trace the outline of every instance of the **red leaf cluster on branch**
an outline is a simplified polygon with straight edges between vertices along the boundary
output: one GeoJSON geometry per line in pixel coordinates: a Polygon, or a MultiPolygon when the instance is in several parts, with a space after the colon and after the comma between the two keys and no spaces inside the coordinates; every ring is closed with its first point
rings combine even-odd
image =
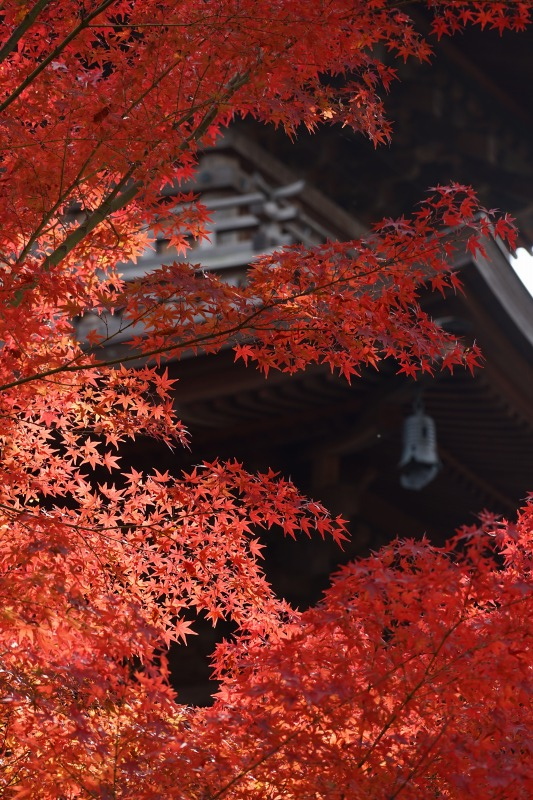
{"type": "MultiPolygon", "coordinates": [[[[351,126],[378,144],[391,136],[381,97],[396,73],[378,54],[427,60],[432,51],[402,7],[382,0],[205,0],[33,0],[7,0],[1,8],[0,321],[0,787],[5,798],[144,798],[439,797],[520,798],[531,796],[529,683],[531,676],[531,510],[525,510],[517,528],[472,531],[442,551],[423,543],[400,543],[341,573],[321,605],[303,615],[275,596],[262,570],[258,530],[345,538],[345,525],[278,475],[252,475],[237,463],[207,463],[179,479],[156,471],[120,473],[120,444],[144,434],[179,447],[189,441],[172,403],[176,389],[159,362],[196,351],[215,352],[228,345],[264,370],[294,371],[321,362],[349,378],[391,356],[407,374],[464,364],[472,369],[480,358],[437,328],[417,304],[422,285],[441,290],[460,285],[449,265],[456,247],[479,251],[486,235],[496,234],[514,246],[511,220],[479,208],[471,189],[461,186],[437,187],[409,220],[385,220],[365,240],[286,249],[251,265],[246,286],[236,288],[186,262],[173,263],[126,285],[116,264],[138,257],[160,230],[180,250],[206,230],[207,210],[179,186],[193,175],[199,148],[210,144],[235,116],[247,115],[283,126],[288,133],[333,122],[351,126]],[[212,710],[180,706],[169,683],[164,649],[194,632],[192,612],[236,623],[235,639],[219,648],[213,662],[222,687],[212,710]],[[105,321],[119,309],[133,350],[119,365],[102,355],[117,334],[91,333],[87,348],[75,340],[71,318],[91,312],[105,321]],[[114,481],[101,483],[102,466],[114,481]],[[142,354],[143,367],[129,365],[142,354]]],[[[430,2],[436,34],[451,33],[469,23],[518,30],[525,24],[532,2],[430,2]]]]}

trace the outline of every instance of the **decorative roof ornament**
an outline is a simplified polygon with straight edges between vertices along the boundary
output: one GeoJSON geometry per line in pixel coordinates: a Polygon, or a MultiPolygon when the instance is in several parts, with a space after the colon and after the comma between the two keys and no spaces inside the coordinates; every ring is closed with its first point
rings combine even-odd
{"type": "Polygon", "coordinates": [[[417,396],[413,404],[413,412],[405,419],[403,431],[403,449],[401,459],[399,463],[400,473],[400,482],[403,488],[411,490],[420,490],[429,484],[436,476],[442,467],[438,455],[435,422],[430,416],[426,415],[421,396],[417,396]]]}

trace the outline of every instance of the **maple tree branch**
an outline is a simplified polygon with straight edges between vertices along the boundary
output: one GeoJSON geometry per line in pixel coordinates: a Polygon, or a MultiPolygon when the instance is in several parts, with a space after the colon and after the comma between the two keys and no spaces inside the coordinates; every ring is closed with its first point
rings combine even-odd
{"type": "MultiPolygon", "coordinates": [[[[87,217],[85,221],[72,231],[54,251],[43,259],[41,267],[45,273],[58,264],[101,223],[112,213],[125,205],[135,196],[139,187],[134,183],[121,193],[122,189],[127,186],[139,164],[134,163],[112,190],[104,201],[87,217]]],[[[40,224],[32,234],[14,265],[20,264],[42,232],[45,226],[52,218],[71,191],[81,184],[80,172],[67,191],[56,203],[50,212],[44,216],[40,224]]],[[[27,292],[37,287],[39,281],[33,280],[16,291],[10,305],[17,307],[21,304],[27,292]]],[[[82,168],[85,169],[97,148],[93,152],[82,168]]]]}
{"type": "MultiPolygon", "coordinates": [[[[396,790],[392,794],[388,796],[387,800],[395,800],[404,789],[413,779],[425,763],[428,756],[438,743],[444,734],[449,725],[449,720],[446,719],[434,738],[423,750],[416,762],[412,767],[409,772],[396,790]]],[[[433,756],[427,763],[428,765],[432,763],[436,760],[436,756],[433,756]]]]}
{"type": "Polygon", "coordinates": [[[85,785],[83,780],[79,774],[73,770],[71,766],[67,764],[63,761],[60,761],[61,765],[65,772],[70,776],[74,783],[76,783],[88,797],[94,800],[99,800],[101,797],[101,792],[91,789],[85,785]]]}
{"type": "Polygon", "coordinates": [[[138,98],[131,103],[125,111],[123,115],[127,115],[138,105],[179,65],[183,61],[183,57],[179,55],[174,62],[171,63],[141,94],[138,98]]]}
{"type": "MultiPolygon", "coordinates": [[[[442,672],[449,670],[451,661],[443,665],[441,669],[431,674],[431,670],[437,659],[440,652],[449,638],[464,622],[468,621],[471,617],[461,616],[445,633],[427,665],[421,678],[405,697],[386,722],[363,758],[358,763],[356,767],[360,768],[364,765],[383,737],[390,728],[398,719],[401,713],[419,690],[427,681],[442,672]]],[[[456,657],[455,661],[461,661],[467,655],[487,647],[488,643],[484,641],[479,644],[463,651],[456,657]]],[[[527,595],[501,606],[501,610],[513,607],[531,599],[531,595],[527,595]]],[[[398,669],[402,668],[406,662],[401,663],[387,674],[391,674],[398,669]]],[[[464,601],[466,606],[468,599],[468,594],[464,601]]],[[[411,657],[415,658],[422,654],[415,654],[411,657]]]]}
{"type": "Polygon", "coordinates": [[[71,41],[73,41],[79,33],[88,27],[89,22],[109,7],[116,0],[103,0],[102,4],[88,14],[43,60],[39,62],[32,72],[21,82],[17,88],[12,91],[4,101],[0,103],[0,113],[11,105],[47,66],[58,57],[71,41]]]}
{"type": "Polygon", "coordinates": [[[242,770],[229,781],[218,791],[210,795],[209,800],[217,800],[245,777],[250,774],[256,769],[282,750],[283,748],[299,734],[302,732],[298,729],[289,734],[286,738],[250,765],[242,770]]]}
{"type": "Polygon", "coordinates": [[[236,91],[244,85],[250,79],[250,72],[246,71],[243,73],[237,73],[226,83],[224,92],[220,99],[215,100],[211,109],[207,111],[203,118],[193,133],[184,141],[187,143],[192,139],[197,140],[201,139],[218,114],[221,106],[229,101],[236,91]]]}
{"type": "MultiPolygon", "coordinates": [[[[302,297],[321,293],[337,285],[344,283],[349,284],[353,279],[352,275],[343,275],[323,284],[293,294],[288,297],[279,298],[273,297],[269,304],[265,304],[257,308],[241,321],[223,330],[210,331],[190,339],[177,343],[166,344],[141,353],[135,353],[106,360],[83,364],[75,363],[87,353],[75,356],[70,362],[44,371],[20,378],[0,386],[0,392],[37,380],[45,380],[60,373],[71,373],[94,369],[98,369],[138,360],[144,359],[178,350],[185,350],[203,345],[207,342],[223,338],[228,339],[250,327],[250,323],[259,316],[273,309],[292,302],[302,297]]],[[[371,270],[364,273],[363,279],[374,273],[378,272],[394,263],[398,258],[397,254],[396,257],[381,263],[371,270]]],[[[109,344],[112,339],[130,326],[134,326],[142,318],[142,314],[102,342],[109,344]]],[[[92,351],[103,346],[101,341],[92,351]]],[[[438,250],[438,241],[433,248],[438,250]]],[[[120,201],[121,194],[116,200],[120,201]]]]}
{"type": "Polygon", "coordinates": [[[57,265],[100,224],[111,214],[127,205],[135,196],[138,192],[140,187],[139,183],[133,183],[127,187],[139,165],[139,162],[134,162],[129,169],[117,183],[103,202],[89,215],[85,221],[69,234],[59,247],[43,260],[43,269],[47,270],[57,265]]]}
{"type": "Polygon", "coordinates": [[[0,392],[37,380],[43,380],[60,373],[69,373],[102,368],[158,355],[178,349],[187,349],[204,344],[208,341],[212,341],[222,337],[226,338],[240,332],[249,325],[250,321],[266,310],[270,310],[270,307],[262,307],[249,315],[246,319],[223,331],[210,332],[178,344],[171,344],[162,346],[141,354],[137,353],[104,361],[85,364],[79,364],[73,363],[83,356],[83,353],[76,357],[69,363],[47,370],[43,372],[20,378],[6,384],[0,385],[0,392]]]}
{"type": "MultiPolygon", "coordinates": [[[[140,188],[140,183],[134,184],[127,190],[120,195],[120,199],[115,199],[119,191],[133,176],[135,170],[140,164],[133,165],[102,204],[58,246],[54,252],[44,259],[43,268],[47,270],[59,263],[99,224],[105,221],[110,214],[125,207],[135,196],[140,188]]],[[[38,226],[33,232],[18,257],[14,265],[19,265],[30,252],[32,247],[43,232],[46,226],[75,189],[90,177],[82,174],[104,141],[100,140],[79,170],[78,175],[44,216],[38,226]]],[[[193,136],[187,138],[186,143],[190,142],[192,138],[201,137],[212,120],[211,116],[206,122],[205,118],[195,131],[193,136]]],[[[187,111],[174,125],[181,125],[193,116],[202,106],[198,106],[187,111]]],[[[24,292],[37,286],[36,281],[25,285],[24,292]]],[[[23,295],[15,298],[14,306],[20,304],[23,295]]],[[[130,110],[142,100],[142,96],[131,105],[130,110]]]]}
{"type": "Polygon", "coordinates": [[[116,794],[118,786],[118,766],[120,747],[120,738],[121,722],[120,717],[121,711],[119,706],[115,706],[116,716],[116,725],[114,737],[113,767],[113,780],[112,787],[113,795],[116,799],[116,794]]]}
{"type": "Polygon", "coordinates": [[[31,9],[19,24],[5,44],[0,50],[0,63],[2,63],[15,49],[19,41],[26,32],[33,24],[41,12],[52,0],[39,0],[32,9],[31,9]]]}
{"type": "MultiPolygon", "coordinates": [[[[47,523],[51,522],[62,527],[67,527],[75,532],[79,538],[92,553],[101,566],[102,573],[105,577],[110,589],[111,587],[110,578],[116,578],[118,573],[111,573],[110,565],[105,562],[97,550],[81,531],[85,531],[91,533],[99,533],[99,531],[89,528],[91,527],[66,523],[62,521],[51,518],[45,515],[44,517],[47,523]]],[[[42,522],[44,516],[36,513],[30,508],[24,507],[20,509],[16,509],[0,504],[0,508],[10,514],[10,520],[15,520],[30,533],[32,533],[26,517],[31,517],[42,522]],[[19,515],[18,520],[15,514],[19,515]]],[[[110,536],[101,536],[100,538],[109,540],[113,542],[120,541],[110,536]]],[[[48,608],[48,606],[41,604],[44,608],[48,608]]]]}
{"type": "MultiPolygon", "coordinates": [[[[133,177],[141,162],[135,162],[115,186],[106,199],[49,255],[43,260],[42,267],[45,271],[57,265],[101,223],[113,213],[126,207],[140,191],[142,184],[138,181],[134,182],[122,192],[121,191],[133,177]]],[[[212,103],[207,102],[201,105],[208,105],[209,109],[191,134],[185,138],[179,150],[184,150],[192,142],[201,139],[219,112],[221,105],[229,100],[234,93],[249,80],[249,72],[236,74],[226,85],[223,98],[212,103]]],[[[80,176],[102,143],[101,140],[89,156],[69,190],[59,199],[50,212],[46,215],[19,257],[17,263],[28,253],[39,234],[70,193],[80,183],[80,176]]],[[[187,110],[174,125],[178,126],[191,119],[201,106],[197,106],[187,110]]],[[[24,286],[24,293],[38,285],[34,282],[24,286]]],[[[14,305],[20,305],[24,294],[14,298],[14,305]]],[[[148,91],[132,104],[131,108],[138,104],[148,91]]],[[[151,151],[156,148],[161,142],[152,143],[151,151]]],[[[150,89],[156,88],[157,82],[150,89]]],[[[167,75],[161,75],[161,80],[167,75]]],[[[172,67],[177,66],[178,61],[172,67]]]]}
{"type": "MultiPolygon", "coordinates": [[[[448,639],[457,628],[465,621],[466,617],[461,617],[456,623],[447,630],[424,671],[422,676],[407,694],[385,723],[362,759],[356,764],[359,770],[365,764],[389,729],[398,719],[401,713],[408,705],[419,690],[426,682],[430,673],[431,668],[435,662],[439,653],[448,639]]],[[[403,665],[399,665],[399,669],[403,665]]]]}
{"type": "MultiPolygon", "coordinates": [[[[40,222],[31,234],[26,244],[14,263],[13,266],[19,266],[29,253],[41,234],[45,231],[46,226],[50,223],[53,218],[75,189],[80,187],[84,182],[95,175],[83,175],[84,170],[86,169],[102,142],[100,141],[80,169],[77,176],[71,183],[67,189],[63,192],[56,202],[42,218],[40,222]]],[[[38,284],[37,283],[26,285],[25,289],[34,288],[38,284]]]]}
{"type": "MultiPolygon", "coordinates": [[[[153,531],[163,535],[163,532],[159,531],[157,523],[143,523],[131,522],[109,526],[92,526],[80,523],[68,522],[45,513],[44,518],[47,523],[51,523],[75,531],[83,531],[97,535],[112,542],[117,542],[122,540],[107,534],[108,531],[115,531],[121,533],[133,529],[153,531]]],[[[26,517],[30,515],[34,520],[43,521],[43,514],[36,511],[31,507],[26,507],[16,508],[0,503],[0,509],[8,515],[11,521],[19,521],[22,516],[26,517]]],[[[192,512],[189,514],[180,514],[180,520],[193,519],[198,515],[192,512]]],[[[21,523],[29,530],[29,528],[23,519],[21,523]]],[[[86,542],[85,538],[81,538],[86,542]]]]}

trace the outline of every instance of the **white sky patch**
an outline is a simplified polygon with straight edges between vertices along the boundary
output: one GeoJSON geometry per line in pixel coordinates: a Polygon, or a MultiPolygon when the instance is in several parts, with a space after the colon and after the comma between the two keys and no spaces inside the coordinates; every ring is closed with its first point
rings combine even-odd
{"type": "Polygon", "coordinates": [[[524,248],[518,248],[515,258],[511,256],[510,261],[513,268],[520,279],[533,297],[533,256],[524,248]]]}

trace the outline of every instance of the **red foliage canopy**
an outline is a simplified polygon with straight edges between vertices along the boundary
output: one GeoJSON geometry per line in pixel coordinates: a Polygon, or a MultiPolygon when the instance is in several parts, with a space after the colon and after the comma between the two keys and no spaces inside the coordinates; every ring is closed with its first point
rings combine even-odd
{"type": "MultiPolygon", "coordinates": [[[[181,260],[127,285],[115,265],[137,256],[160,228],[182,250],[191,236],[201,236],[207,212],[195,198],[179,193],[180,182],[194,174],[197,153],[236,115],[249,115],[295,130],[339,121],[381,143],[391,134],[379,94],[395,76],[379,52],[428,60],[431,51],[402,7],[382,0],[141,0],[5,0],[1,35],[0,298],[0,598],[0,785],[6,798],[256,798],[531,797],[531,511],[526,509],[517,527],[485,525],[439,551],[426,543],[400,543],[341,572],[320,607],[301,615],[274,595],[262,571],[257,531],[279,525],[287,535],[345,536],[344,525],[275,474],[251,475],[239,464],[206,464],[179,480],[160,472],[120,474],[119,444],[141,434],[184,445],[187,434],[172,408],[173,385],[159,363],[192,350],[214,352],[237,339],[236,355],[268,370],[296,371],[315,360],[350,377],[390,356],[409,374],[465,363],[471,369],[479,357],[442,332],[416,304],[420,285],[457,286],[458,278],[448,267],[455,247],[482,248],[482,236],[495,232],[513,246],[511,220],[480,209],[468,186],[436,187],[410,220],[384,221],[365,240],[286,250],[252,264],[246,286],[237,289],[181,260]],[[163,648],[190,633],[187,609],[235,621],[238,633],[213,656],[221,691],[211,710],[180,706],[168,684],[163,648]],[[96,331],[83,349],[73,336],[72,317],[89,312],[105,315],[123,309],[121,334],[144,324],[121,366],[104,360],[96,331]],[[97,484],[93,470],[104,466],[117,482],[97,484]],[[161,189],[169,184],[177,188],[170,204],[161,203],[161,189]],[[146,359],[142,368],[127,365],[141,353],[146,359]]],[[[452,33],[467,24],[521,30],[533,2],[430,0],[436,34],[452,33]]]]}

